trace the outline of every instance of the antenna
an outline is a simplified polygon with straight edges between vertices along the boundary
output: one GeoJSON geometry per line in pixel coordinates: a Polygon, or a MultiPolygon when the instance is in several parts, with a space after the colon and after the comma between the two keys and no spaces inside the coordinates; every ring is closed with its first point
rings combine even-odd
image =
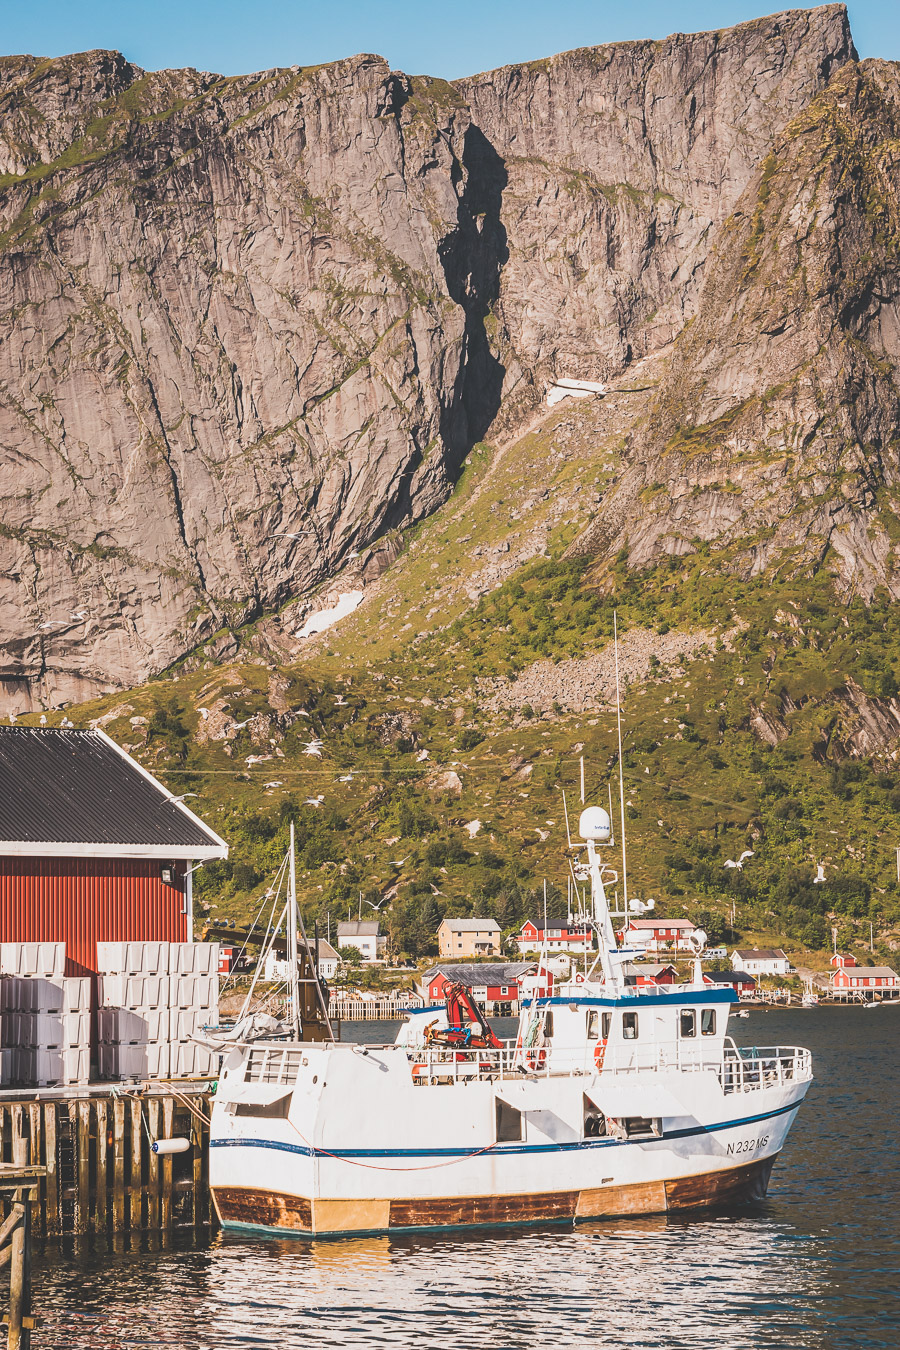
{"type": "Polygon", "coordinates": [[[585,783],[584,760],[583,754],[580,758],[580,778],[581,800],[582,807],[585,803],[585,783]]]}
{"type": "MultiPolygon", "coordinates": [[[[568,848],[571,850],[572,846],[567,808],[565,791],[563,789],[563,801],[566,827],[568,848]]],[[[898,855],[900,855],[900,850],[898,850],[898,855]]]]}
{"type": "MultiPolygon", "coordinates": [[[[609,817],[611,824],[613,820],[613,811],[611,789],[611,780],[608,783],[609,811],[609,817]]],[[[610,842],[611,844],[615,841],[611,838],[610,842]]]]}
{"type": "Polygon", "coordinates": [[[620,818],[622,834],[622,879],[625,911],[628,912],[628,905],[624,800],[623,764],[622,747],[621,712],[617,631],[617,611],[614,611],[614,638],[617,726],[619,766],[620,808],[620,818]]]}

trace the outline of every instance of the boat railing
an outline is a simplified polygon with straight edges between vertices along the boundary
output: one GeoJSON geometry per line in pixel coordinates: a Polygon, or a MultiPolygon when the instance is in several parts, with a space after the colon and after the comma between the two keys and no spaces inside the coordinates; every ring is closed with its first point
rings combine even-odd
{"type": "MultiPolygon", "coordinates": [[[[810,1051],[797,1047],[737,1047],[729,1037],[717,1047],[686,1046],[679,1041],[644,1047],[618,1046],[606,1051],[599,1069],[603,1077],[638,1076],[667,1072],[715,1074],[725,1093],[747,1092],[778,1084],[807,1081],[812,1077],[810,1051]]],[[[510,1041],[499,1048],[480,1048],[449,1046],[406,1047],[413,1078],[419,1084],[444,1084],[483,1079],[515,1079],[592,1076],[598,1070],[585,1053],[585,1045],[569,1047],[548,1046],[526,1050],[510,1041]]]]}

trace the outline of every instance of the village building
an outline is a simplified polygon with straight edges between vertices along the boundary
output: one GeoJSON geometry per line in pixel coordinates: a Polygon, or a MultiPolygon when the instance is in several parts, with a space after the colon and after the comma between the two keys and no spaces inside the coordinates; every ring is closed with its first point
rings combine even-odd
{"type": "Polygon", "coordinates": [[[317,966],[320,977],[326,980],[333,979],[340,964],[340,957],[338,952],[326,939],[320,938],[318,942],[318,959],[317,966]]]}
{"type": "Polygon", "coordinates": [[[560,926],[544,928],[529,920],[523,924],[516,942],[520,953],[534,952],[545,949],[550,952],[582,953],[593,949],[593,930],[587,925],[560,926]]]}
{"type": "Polygon", "coordinates": [[[850,968],[858,966],[858,961],[852,954],[842,954],[835,952],[830,959],[831,966],[837,968],[850,968]]]}
{"type": "Polygon", "coordinates": [[[360,953],[363,963],[373,963],[382,958],[387,939],[380,932],[380,923],[376,920],[341,921],[337,927],[337,948],[356,948],[360,953]]]}
{"type": "Polygon", "coordinates": [[[767,976],[788,975],[791,970],[790,962],[782,949],[735,949],[731,955],[732,966],[736,970],[757,976],[767,976]]]}
{"type": "Polygon", "coordinates": [[[429,969],[422,977],[419,988],[427,1004],[443,1003],[447,984],[459,983],[469,989],[474,1000],[488,1014],[500,1016],[515,1015],[519,1009],[521,979],[536,972],[536,964],[526,963],[442,964],[429,969]]]}
{"type": "Polygon", "coordinates": [[[501,928],[495,920],[488,918],[454,918],[443,920],[438,929],[439,956],[443,957],[462,958],[486,955],[501,955],[501,928]]]}
{"type": "Polygon", "coordinates": [[[678,982],[678,970],[673,964],[643,964],[634,966],[630,975],[626,976],[626,984],[641,987],[656,985],[671,985],[678,982]]]}
{"type": "Polygon", "coordinates": [[[622,940],[624,945],[642,948],[647,952],[657,953],[669,951],[691,951],[690,936],[696,931],[696,927],[692,921],[682,918],[631,918],[623,933],[622,940]]]}
{"type": "Polygon", "coordinates": [[[731,987],[740,997],[756,990],[756,980],[749,974],[743,971],[731,970],[722,972],[710,972],[704,971],[702,976],[704,984],[720,987],[731,987]]]}
{"type": "Polygon", "coordinates": [[[97,942],[193,942],[192,877],[199,864],[228,857],[228,845],[182,802],[101,730],[0,726],[0,942],[66,943],[66,976],[92,976],[98,973],[97,942]]]}
{"type": "Polygon", "coordinates": [[[875,997],[891,999],[900,997],[900,978],[891,968],[880,966],[854,966],[841,966],[832,972],[832,987],[835,995],[854,995],[867,999],[875,997]]]}

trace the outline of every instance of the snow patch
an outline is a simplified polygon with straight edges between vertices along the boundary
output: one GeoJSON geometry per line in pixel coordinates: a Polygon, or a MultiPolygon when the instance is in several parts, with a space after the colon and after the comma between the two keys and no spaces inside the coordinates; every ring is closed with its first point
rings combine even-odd
{"type": "Polygon", "coordinates": [[[333,606],[310,614],[306,619],[303,625],[296,633],[296,637],[303,638],[325,631],[336,623],[356,610],[364,598],[364,592],[360,590],[341,594],[333,606]]]}

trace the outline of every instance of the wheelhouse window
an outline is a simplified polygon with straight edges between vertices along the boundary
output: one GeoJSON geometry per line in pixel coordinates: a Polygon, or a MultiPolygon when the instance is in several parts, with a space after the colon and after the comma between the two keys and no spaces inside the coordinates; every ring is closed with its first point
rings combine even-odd
{"type": "Polygon", "coordinates": [[[623,1039],[628,1040],[638,1039],[639,1032],[638,1015],[636,1012],[623,1013],[622,1031],[623,1039]]]}
{"type": "Polygon", "coordinates": [[[612,1022],[612,1015],[609,1011],[602,1014],[602,1039],[605,1041],[609,1039],[612,1022]]]}
{"type": "Polygon", "coordinates": [[[497,1143],[506,1142],[517,1142],[523,1139],[522,1113],[516,1108],[499,1098],[495,1098],[496,1124],[496,1139],[497,1143]]]}
{"type": "Polygon", "coordinates": [[[551,1039],[553,1036],[553,1014],[551,1009],[546,1009],[544,1016],[543,1034],[545,1039],[551,1039]]]}
{"type": "Polygon", "coordinates": [[[715,1009],[709,1008],[701,1010],[701,1034],[705,1036],[712,1036],[716,1034],[716,1016],[715,1009]]]}
{"type": "Polygon", "coordinates": [[[681,1038],[692,1038],[696,1036],[696,1014],[694,1009],[681,1009],[679,1016],[679,1029],[681,1038]]]}
{"type": "Polygon", "coordinates": [[[600,1035],[600,1013],[596,1010],[588,1010],[586,1014],[586,1033],[588,1041],[593,1041],[599,1039],[600,1035]]]}

